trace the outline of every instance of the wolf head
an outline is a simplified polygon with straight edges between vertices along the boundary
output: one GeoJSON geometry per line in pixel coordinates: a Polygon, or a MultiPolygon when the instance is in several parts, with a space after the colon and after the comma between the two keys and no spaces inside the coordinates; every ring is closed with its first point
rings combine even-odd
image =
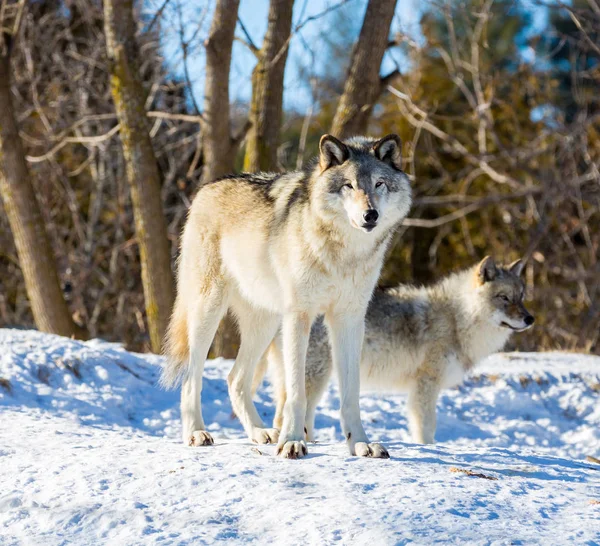
{"type": "Polygon", "coordinates": [[[389,229],[403,219],[408,213],[411,203],[411,191],[408,178],[401,168],[401,140],[397,135],[391,134],[379,140],[355,137],[343,142],[330,135],[325,135],[321,138],[319,160],[316,172],[315,188],[321,197],[320,201],[322,212],[332,218],[342,219],[346,226],[369,233],[369,232],[389,229]]]}
{"type": "Polygon", "coordinates": [[[475,268],[475,280],[476,290],[485,314],[497,326],[519,332],[526,330],[532,326],[535,320],[533,316],[525,307],[523,303],[525,286],[520,276],[524,265],[522,260],[518,260],[505,267],[498,267],[492,258],[488,256],[481,261],[475,268]]]}

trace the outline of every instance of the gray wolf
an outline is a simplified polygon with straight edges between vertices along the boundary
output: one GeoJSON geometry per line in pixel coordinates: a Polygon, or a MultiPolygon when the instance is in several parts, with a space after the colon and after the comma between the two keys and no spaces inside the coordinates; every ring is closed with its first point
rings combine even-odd
{"type": "Polygon", "coordinates": [[[166,338],[165,351],[169,358],[163,370],[162,381],[167,387],[182,381],[181,408],[184,443],[191,445],[210,445],[214,441],[206,430],[201,411],[202,374],[207,353],[221,318],[229,308],[235,314],[241,335],[241,346],[228,380],[232,407],[250,438],[257,443],[278,442],[277,452],[285,458],[299,458],[307,453],[303,432],[306,409],[305,382],[305,360],[311,326],[316,316],[323,315],[331,339],[332,357],[338,370],[342,402],[341,421],[351,454],[376,457],[389,457],[384,447],[368,440],[361,423],[359,409],[359,362],[364,332],[364,316],[381,268],[386,249],[395,230],[410,210],[411,192],[408,178],[401,170],[401,141],[396,134],[378,140],[356,137],[343,142],[327,134],[321,138],[319,155],[305,170],[280,174],[266,173],[233,175],[203,186],[193,201],[182,237],[175,306],[166,338]],[[252,402],[252,381],[256,365],[280,329],[282,357],[287,395],[280,430],[266,429],[252,402]]]}
{"type": "MultiPolygon", "coordinates": [[[[433,443],[436,429],[436,403],[440,390],[460,383],[464,375],[486,356],[502,349],[512,333],[525,331],[533,325],[535,319],[523,305],[524,284],[520,277],[524,263],[519,260],[506,267],[498,267],[489,256],[468,270],[453,275],[430,287],[420,288],[405,286],[375,292],[366,314],[365,337],[360,368],[360,385],[366,389],[393,391],[401,390],[408,391],[408,421],[412,439],[418,443],[433,443]]],[[[316,321],[312,329],[306,364],[306,394],[307,398],[306,429],[307,438],[313,441],[315,409],[330,379],[332,364],[325,330],[321,321],[316,321]]],[[[255,389],[268,365],[276,391],[277,407],[274,426],[279,426],[286,395],[283,370],[278,343],[274,342],[258,370],[254,383],[255,389]]]]}

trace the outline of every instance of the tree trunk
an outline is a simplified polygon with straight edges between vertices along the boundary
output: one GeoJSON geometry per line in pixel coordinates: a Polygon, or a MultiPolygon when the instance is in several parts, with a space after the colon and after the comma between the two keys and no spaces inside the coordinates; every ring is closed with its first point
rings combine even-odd
{"type": "Polygon", "coordinates": [[[359,38],[354,47],[351,63],[344,90],[339,102],[331,129],[331,133],[340,139],[359,134],[363,134],[367,131],[369,119],[373,108],[381,92],[380,66],[387,46],[390,27],[392,21],[397,0],[370,0],[366,12],[359,38]]]}
{"type": "Polygon", "coordinates": [[[10,46],[3,49],[0,45],[0,192],[11,228],[24,277],[27,292],[36,326],[41,331],[70,337],[85,338],[85,332],[75,324],[65,302],[60,284],[53,252],[45,228],[42,216],[33,186],[14,114],[10,86],[10,46]]]}
{"type": "Polygon", "coordinates": [[[112,93],[120,126],[120,134],[126,166],[127,177],[131,190],[136,232],[140,253],[142,280],[149,333],[152,350],[156,352],[160,351],[162,340],[168,324],[174,297],[173,281],[170,263],[170,252],[166,223],[161,204],[161,180],[149,133],[149,129],[145,109],[145,95],[139,73],[138,51],[135,39],[136,28],[133,16],[133,0],[104,0],[104,22],[112,93]]]}
{"type": "Polygon", "coordinates": [[[294,0],[271,0],[267,28],[262,47],[257,53],[258,61],[252,75],[252,96],[250,114],[251,127],[246,142],[246,152],[244,160],[244,170],[252,172],[274,170],[277,163],[277,150],[282,114],[284,71],[288,52],[294,0]]]}
{"type": "Polygon", "coordinates": [[[204,165],[202,178],[203,182],[209,182],[232,172],[236,148],[236,143],[232,137],[230,123],[229,86],[229,77],[232,48],[239,4],[239,0],[218,0],[215,9],[208,38],[205,43],[206,51],[206,66],[203,133],[204,147],[204,165]]]}
{"type": "MultiPolygon", "coordinates": [[[[203,149],[204,161],[202,183],[206,183],[233,172],[235,156],[240,139],[232,136],[230,124],[229,79],[232,49],[239,5],[239,0],[217,0],[208,38],[205,43],[206,53],[206,70],[204,107],[202,128],[203,132],[203,149]]],[[[211,349],[211,356],[221,356],[227,358],[235,358],[239,347],[239,337],[233,318],[228,314],[221,322],[211,349]]]]}

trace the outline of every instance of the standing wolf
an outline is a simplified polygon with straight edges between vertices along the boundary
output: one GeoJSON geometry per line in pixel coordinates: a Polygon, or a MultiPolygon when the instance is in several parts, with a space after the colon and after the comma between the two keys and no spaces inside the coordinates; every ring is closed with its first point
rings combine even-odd
{"type": "MultiPolygon", "coordinates": [[[[523,305],[524,284],[520,277],[523,263],[519,260],[506,267],[497,267],[489,256],[468,270],[450,276],[439,283],[427,288],[404,286],[375,293],[366,315],[365,340],[360,369],[361,385],[372,390],[408,390],[408,418],[412,439],[418,443],[433,443],[436,427],[436,402],[441,389],[458,384],[470,369],[485,357],[502,349],[512,332],[521,332],[532,326],[534,318],[523,305]]],[[[312,329],[306,364],[307,411],[306,418],[307,438],[313,440],[315,409],[331,375],[331,359],[323,324],[317,320],[312,329]]],[[[274,424],[280,423],[286,392],[278,346],[275,341],[269,349],[268,361],[277,396],[277,409],[274,424]]],[[[256,386],[264,371],[264,359],[255,381],[256,386]]]]}
{"type": "Polygon", "coordinates": [[[306,409],[305,382],[305,359],[312,322],[317,315],[323,314],[329,333],[334,364],[339,373],[342,427],[352,455],[389,457],[382,445],[369,443],[361,422],[359,410],[359,362],[364,332],[364,316],[394,230],[410,210],[411,192],[407,176],[401,170],[401,143],[399,137],[391,134],[377,141],[358,137],[344,143],[329,135],[321,137],[319,157],[303,171],[284,174],[244,174],[224,178],[204,186],[194,199],[182,237],[177,297],[166,341],[167,364],[163,371],[163,383],[170,386],[182,379],[181,411],[184,443],[191,445],[206,445],[214,443],[205,427],[201,412],[202,374],[207,353],[221,318],[229,307],[237,317],[242,344],[228,379],[232,407],[250,438],[259,443],[278,442],[277,452],[288,459],[305,456],[304,425],[306,409]],[[255,366],[281,327],[287,396],[281,431],[266,428],[252,403],[251,388],[255,366]]]}

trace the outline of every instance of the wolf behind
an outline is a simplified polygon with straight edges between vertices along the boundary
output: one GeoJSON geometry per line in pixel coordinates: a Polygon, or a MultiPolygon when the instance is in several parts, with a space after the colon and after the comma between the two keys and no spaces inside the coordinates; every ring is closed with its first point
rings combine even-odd
{"type": "Polygon", "coordinates": [[[307,454],[304,438],[305,398],[305,360],[311,326],[317,315],[324,315],[340,380],[342,426],[351,454],[386,458],[388,452],[379,444],[369,444],[360,419],[358,369],[364,331],[364,316],[393,232],[409,211],[412,196],[407,176],[401,170],[401,141],[395,134],[376,140],[357,138],[342,142],[327,134],[320,141],[320,156],[304,170],[285,174],[242,174],[221,179],[202,187],[195,198],[183,232],[177,284],[177,297],[166,341],[167,364],[163,370],[162,383],[169,386],[182,381],[181,409],[184,443],[191,445],[208,445],[214,442],[205,427],[201,411],[202,377],[205,359],[221,318],[231,308],[237,320],[241,336],[241,346],[228,380],[232,406],[251,440],[260,443],[278,442],[278,453],[290,459],[307,454]],[[282,333],[282,361],[285,368],[287,399],[282,412],[282,430],[266,429],[252,402],[251,387],[255,366],[280,329],[282,333]]]}
{"type": "MultiPolygon", "coordinates": [[[[436,427],[436,403],[440,390],[460,383],[465,373],[487,356],[502,349],[512,333],[524,331],[533,325],[534,318],[523,305],[524,284],[520,277],[524,263],[519,260],[506,267],[497,267],[489,256],[468,270],[452,275],[431,287],[421,288],[406,286],[375,292],[366,315],[365,336],[360,370],[361,386],[371,390],[408,390],[408,420],[412,439],[418,443],[433,443],[436,427]]],[[[314,434],[314,419],[316,407],[329,381],[332,365],[324,325],[317,320],[312,329],[306,364],[307,411],[306,418],[307,438],[312,441],[314,434]]],[[[281,410],[286,394],[278,345],[274,342],[269,349],[267,359],[276,393],[277,406],[274,427],[281,423],[281,410]]],[[[257,381],[264,370],[257,370],[257,381]]]]}

